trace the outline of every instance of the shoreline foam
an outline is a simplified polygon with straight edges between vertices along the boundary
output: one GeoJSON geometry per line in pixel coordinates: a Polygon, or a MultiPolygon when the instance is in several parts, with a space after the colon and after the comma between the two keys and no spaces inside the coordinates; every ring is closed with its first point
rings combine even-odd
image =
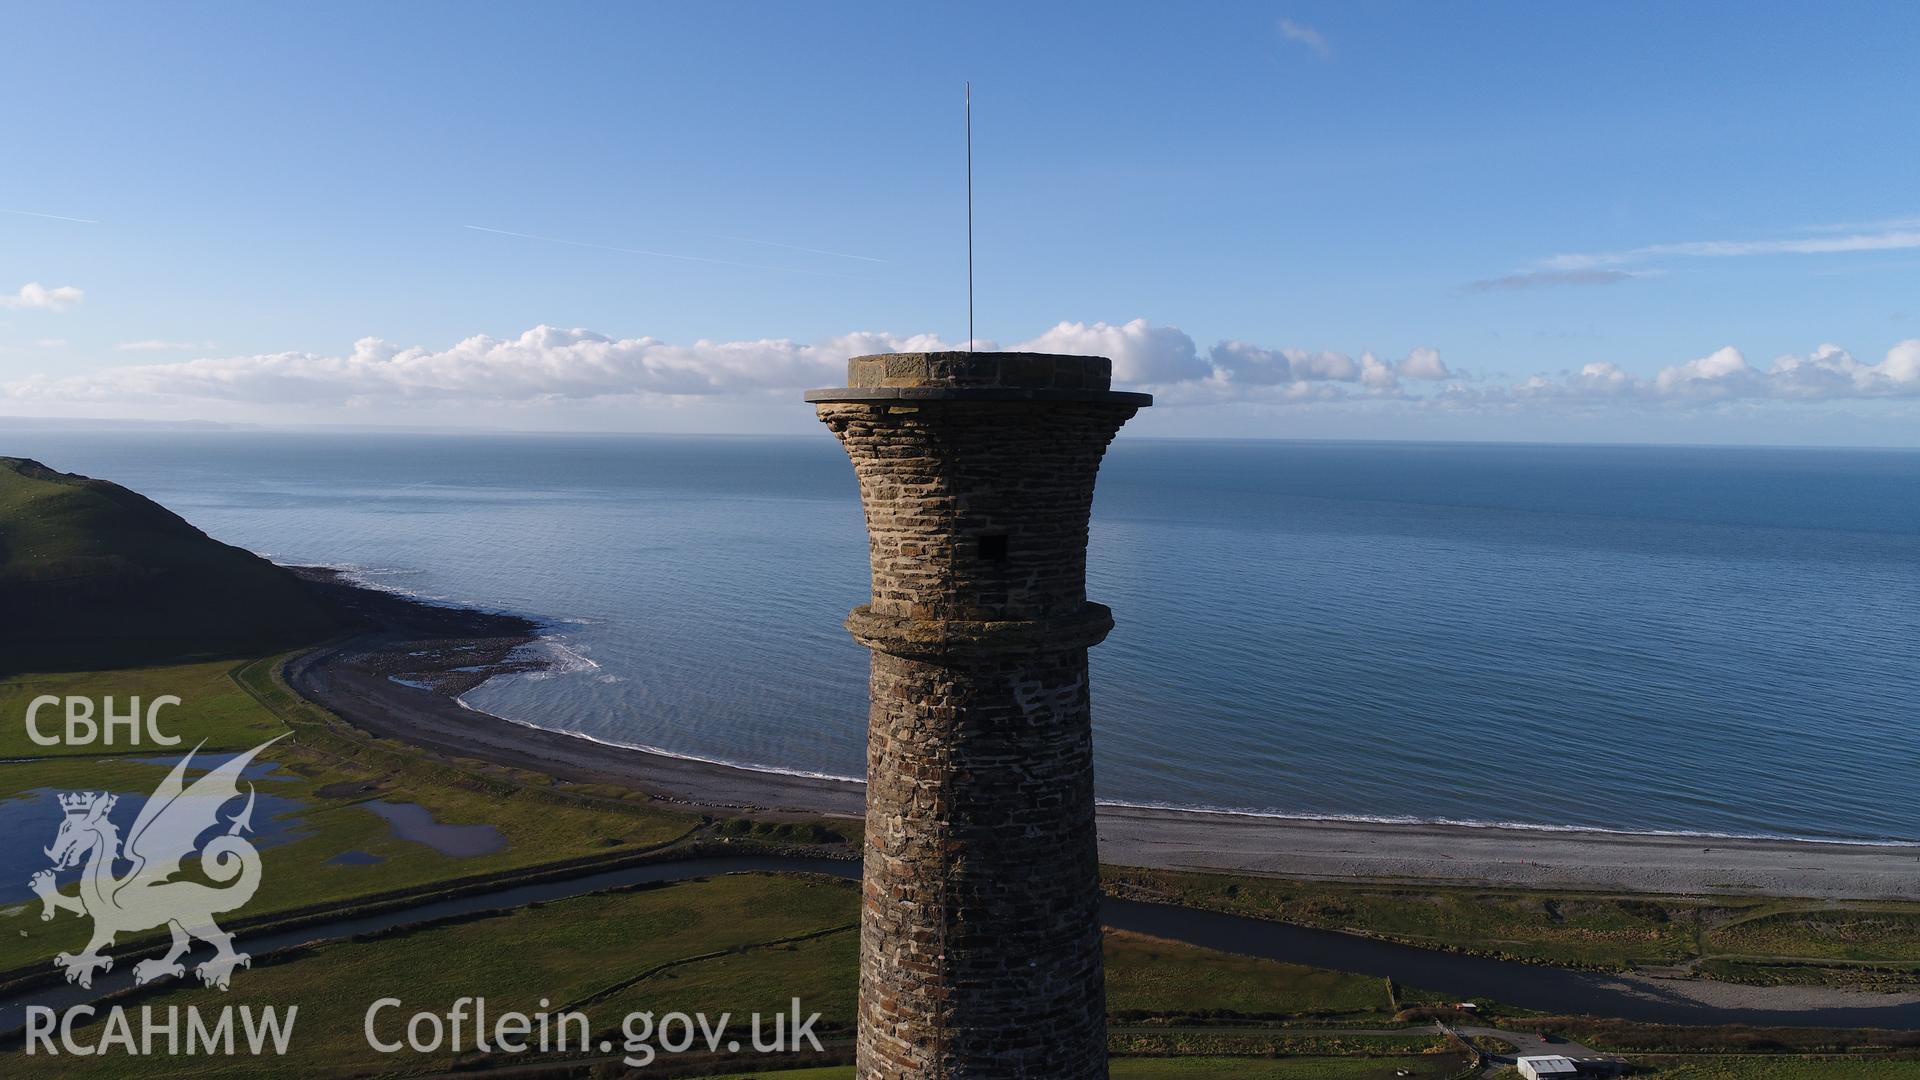
{"type": "MultiPolygon", "coordinates": [[[[1555,833],[1823,844],[1920,850],[1920,840],[1888,838],[1821,836],[1781,833],[1614,827],[1591,825],[1396,815],[1329,814],[1281,809],[1185,804],[1098,797],[1096,806],[1173,813],[1338,824],[1426,826],[1555,833]]],[[[708,756],[536,723],[474,706],[462,696],[456,700],[463,708],[517,726],[578,739],[608,748],[775,776],[864,785],[864,777],[708,756]]],[[[493,676],[474,689],[481,689],[498,679],[557,677],[600,670],[600,664],[566,646],[556,646],[564,654],[546,674],[504,673],[493,676]],[[585,666],[561,668],[568,658],[584,662],[585,666]]],[[[553,644],[561,635],[547,634],[540,637],[540,643],[553,644]]]]}

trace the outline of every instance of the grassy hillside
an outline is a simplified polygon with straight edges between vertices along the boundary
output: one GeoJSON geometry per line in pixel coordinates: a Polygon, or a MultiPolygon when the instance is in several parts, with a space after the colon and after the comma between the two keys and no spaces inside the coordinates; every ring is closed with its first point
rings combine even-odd
{"type": "Polygon", "coordinates": [[[0,673],[107,668],[195,658],[255,656],[326,637],[341,628],[345,619],[328,602],[288,572],[244,550],[214,541],[183,519],[141,495],[111,483],[58,472],[34,461],[0,456],[0,673]]]}

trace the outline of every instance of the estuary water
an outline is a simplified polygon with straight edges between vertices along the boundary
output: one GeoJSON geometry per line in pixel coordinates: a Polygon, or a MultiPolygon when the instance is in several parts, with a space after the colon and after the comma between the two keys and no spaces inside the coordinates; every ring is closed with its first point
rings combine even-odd
{"type": "MultiPolygon", "coordinates": [[[[1308,816],[1920,842],[1920,451],[1146,440],[1120,438],[1101,475],[1090,546],[1089,596],[1114,607],[1119,626],[1092,655],[1099,793],[1106,800],[1308,816]]],[[[782,771],[857,777],[863,768],[866,657],[840,626],[867,589],[863,524],[850,468],[831,437],[678,437],[31,430],[0,433],[0,450],[134,487],[221,539],[290,563],[341,565],[376,587],[538,617],[550,672],[494,681],[467,696],[475,709],[608,742],[782,771]]]]}

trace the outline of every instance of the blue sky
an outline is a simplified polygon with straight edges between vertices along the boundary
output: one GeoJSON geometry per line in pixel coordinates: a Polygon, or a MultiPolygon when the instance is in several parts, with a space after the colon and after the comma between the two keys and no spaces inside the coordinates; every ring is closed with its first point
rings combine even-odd
{"type": "Polygon", "coordinates": [[[1912,84],[1920,8],[1909,5],[1287,5],[645,5],[9,6],[0,194],[0,415],[647,430],[806,430],[813,420],[791,391],[832,378],[847,351],[965,340],[960,86],[974,81],[979,335],[1000,345],[1103,350],[1164,402],[1141,426],[1158,434],[1920,444],[1920,102],[1912,84]]]}

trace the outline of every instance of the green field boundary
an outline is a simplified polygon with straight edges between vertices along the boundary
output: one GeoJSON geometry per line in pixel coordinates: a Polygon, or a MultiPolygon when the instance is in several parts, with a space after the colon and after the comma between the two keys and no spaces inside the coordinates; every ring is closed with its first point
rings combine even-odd
{"type": "Polygon", "coordinates": [[[731,947],[659,963],[634,975],[615,982],[561,1007],[560,1012],[577,1011],[605,1000],[638,984],[671,970],[766,949],[812,941],[859,930],[859,923],[849,923],[761,942],[731,947]]]}

